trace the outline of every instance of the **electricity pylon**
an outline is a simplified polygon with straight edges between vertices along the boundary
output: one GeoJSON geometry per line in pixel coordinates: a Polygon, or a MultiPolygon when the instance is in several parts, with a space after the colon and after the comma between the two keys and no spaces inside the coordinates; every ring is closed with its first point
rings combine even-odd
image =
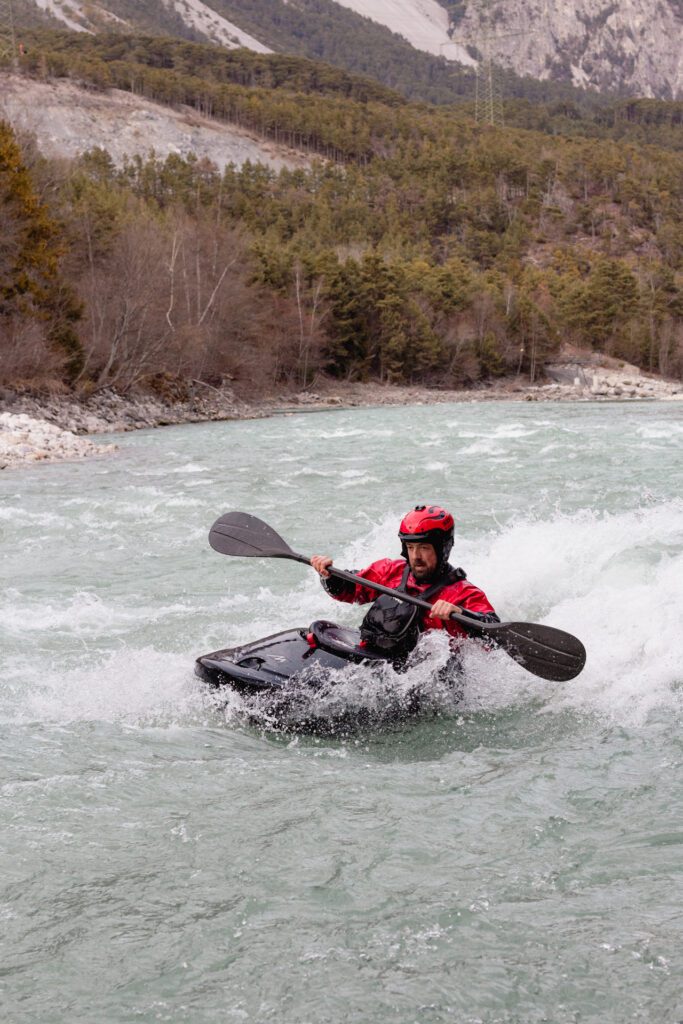
{"type": "Polygon", "coordinates": [[[11,65],[15,62],[17,55],[17,49],[12,0],[0,0],[0,64],[8,63],[11,65]]]}
{"type": "Polygon", "coordinates": [[[487,49],[475,70],[475,122],[502,127],[504,123],[503,93],[499,70],[493,63],[491,52],[487,49]]]}
{"type": "Polygon", "coordinates": [[[480,57],[475,68],[475,120],[479,123],[502,127],[504,123],[502,68],[494,62],[492,42],[517,37],[530,37],[535,33],[523,30],[509,33],[476,34],[465,39],[453,40],[452,44],[446,43],[441,44],[440,51],[442,55],[445,47],[449,45],[458,45],[461,49],[466,47],[468,42],[476,45],[480,57]]]}
{"type": "Polygon", "coordinates": [[[490,33],[472,37],[473,41],[482,55],[475,71],[475,120],[479,123],[502,127],[504,123],[504,116],[502,70],[494,61],[492,44],[496,41],[518,37],[530,37],[534,32],[517,31],[508,33],[490,33]]]}
{"type": "MultiPolygon", "coordinates": [[[[504,102],[502,75],[502,69],[494,60],[495,42],[519,37],[530,38],[535,34],[535,30],[520,30],[500,33],[492,31],[483,31],[452,40],[453,44],[466,48],[468,43],[476,46],[479,56],[475,71],[475,118],[478,123],[500,126],[504,124],[504,102]]],[[[481,17],[481,24],[484,29],[491,27],[495,18],[490,0],[479,0],[478,6],[481,17]]],[[[548,0],[544,1],[544,17],[548,19],[548,0]]]]}

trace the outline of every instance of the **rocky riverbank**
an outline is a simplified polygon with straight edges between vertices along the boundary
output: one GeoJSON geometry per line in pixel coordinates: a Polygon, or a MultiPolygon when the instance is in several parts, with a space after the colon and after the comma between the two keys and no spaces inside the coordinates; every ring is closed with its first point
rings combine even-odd
{"type": "Polygon", "coordinates": [[[13,413],[22,413],[37,419],[45,420],[77,435],[122,432],[153,427],[212,420],[241,419],[264,415],[260,403],[250,403],[237,399],[231,388],[217,389],[204,386],[188,393],[181,398],[163,397],[147,392],[125,395],[110,391],[102,391],[93,395],[75,394],[42,394],[28,389],[0,392],[0,408],[13,413]]]}
{"type": "Polygon", "coordinates": [[[112,444],[100,445],[90,441],[41,418],[35,418],[22,413],[6,413],[0,413],[0,469],[12,468],[23,464],[41,461],[55,461],[81,458],[85,456],[105,454],[116,449],[116,445],[112,444]]]}
{"type": "Polygon", "coordinates": [[[117,432],[195,422],[256,418],[278,414],[383,405],[417,405],[464,401],[590,401],[683,400],[683,383],[643,373],[636,367],[617,362],[594,364],[591,356],[579,359],[571,355],[545,368],[546,376],[542,382],[531,384],[518,378],[508,378],[467,390],[447,390],[322,380],[309,390],[249,399],[237,395],[233,387],[214,388],[204,384],[185,389],[182,399],[147,393],[123,396],[109,390],[88,396],[71,394],[42,394],[26,389],[5,389],[0,395],[0,448],[0,469],[28,462],[80,457],[112,450],[113,445],[99,446],[85,440],[82,435],[117,432]]]}

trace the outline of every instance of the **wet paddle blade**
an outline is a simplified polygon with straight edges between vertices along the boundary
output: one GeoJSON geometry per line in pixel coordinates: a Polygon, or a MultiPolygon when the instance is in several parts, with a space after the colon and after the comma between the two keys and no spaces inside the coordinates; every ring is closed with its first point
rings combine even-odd
{"type": "Polygon", "coordinates": [[[510,656],[529,671],[544,679],[561,682],[573,679],[582,671],[586,661],[586,652],[582,642],[570,634],[556,628],[532,623],[513,622],[487,628],[486,633],[496,642],[503,646],[510,656]]]}
{"type": "Polygon", "coordinates": [[[256,517],[243,512],[228,512],[215,521],[209,533],[209,542],[212,548],[222,554],[243,557],[278,557],[302,560],[270,526],[256,517]]]}

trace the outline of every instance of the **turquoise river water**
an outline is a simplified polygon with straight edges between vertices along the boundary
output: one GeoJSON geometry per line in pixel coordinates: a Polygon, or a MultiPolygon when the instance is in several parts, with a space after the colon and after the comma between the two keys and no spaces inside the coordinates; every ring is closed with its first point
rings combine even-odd
{"type": "Polygon", "coordinates": [[[0,606],[1,670],[0,1011],[5,1024],[130,1024],[141,1022],[324,1024],[567,1024],[678,1024],[683,1015],[683,404],[476,404],[344,411],[162,429],[119,436],[117,454],[88,461],[7,471],[0,478],[3,591],[0,606]],[[330,553],[348,569],[397,550],[399,516],[422,499],[446,504],[457,517],[454,561],[485,589],[503,618],[546,622],[579,635],[588,649],[587,669],[571,684],[548,683],[529,675],[501,652],[467,651],[465,693],[459,703],[433,672],[445,655],[441,636],[429,636],[425,661],[405,677],[389,672],[372,683],[356,668],[307,710],[324,718],[331,704],[365,713],[371,724],[327,739],[274,728],[266,713],[208,695],[192,675],[195,655],[324,617],[358,623],[360,610],[331,602],[310,569],[290,562],[228,559],[209,550],[206,532],[216,516],[230,509],[248,510],[270,522],[298,551],[330,553]],[[407,687],[421,688],[423,715],[397,726],[383,710],[399,705],[407,687]]]}

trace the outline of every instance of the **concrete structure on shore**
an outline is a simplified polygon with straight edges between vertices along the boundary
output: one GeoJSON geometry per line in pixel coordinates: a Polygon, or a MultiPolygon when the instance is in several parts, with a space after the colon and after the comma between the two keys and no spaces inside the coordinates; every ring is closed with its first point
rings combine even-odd
{"type": "Polygon", "coordinates": [[[657,399],[662,400],[683,399],[683,382],[666,380],[658,376],[649,376],[633,365],[624,363],[614,366],[607,366],[601,363],[582,360],[566,360],[545,365],[545,375],[552,382],[541,389],[551,393],[549,397],[569,397],[598,400],[603,399],[621,400],[630,399],[657,399]]]}

